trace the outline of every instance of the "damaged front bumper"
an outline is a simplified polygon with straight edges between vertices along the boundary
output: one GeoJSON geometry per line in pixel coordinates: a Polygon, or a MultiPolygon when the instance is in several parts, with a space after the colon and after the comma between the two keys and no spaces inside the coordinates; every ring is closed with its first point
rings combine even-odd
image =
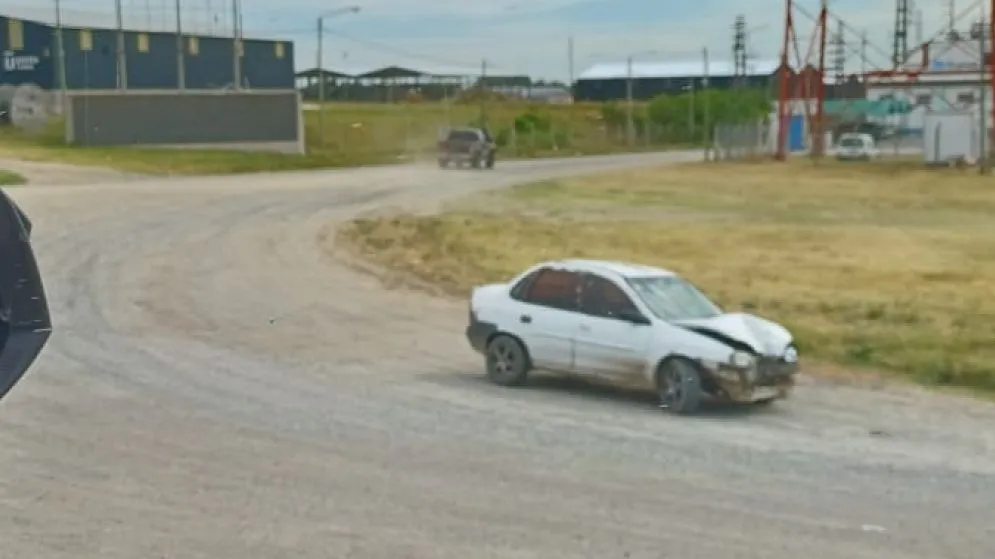
{"type": "Polygon", "coordinates": [[[788,397],[793,389],[798,371],[798,362],[786,362],[783,358],[761,357],[748,367],[736,367],[726,364],[712,364],[702,363],[704,369],[712,382],[716,395],[733,402],[748,403],[788,397]]]}

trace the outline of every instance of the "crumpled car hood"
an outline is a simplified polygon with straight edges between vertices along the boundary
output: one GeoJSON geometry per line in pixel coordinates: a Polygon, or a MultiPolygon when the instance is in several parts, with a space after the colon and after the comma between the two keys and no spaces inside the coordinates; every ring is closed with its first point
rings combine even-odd
{"type": "Polygon", "coordinates": [[[715,334],[720,338],[727,338],[744,344],[760,355],[780,356],[792,341],[792,336],[784,327],[774,322],[746,313],[727,313],[712,318],[675,320],[673,323],[706,335],[715,334]]]}

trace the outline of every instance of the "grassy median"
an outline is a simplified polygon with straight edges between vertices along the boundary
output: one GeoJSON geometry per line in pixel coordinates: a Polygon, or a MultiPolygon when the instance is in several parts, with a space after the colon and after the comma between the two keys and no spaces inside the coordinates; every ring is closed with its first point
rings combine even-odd
{"type": "Polygon", "coordinates": [[[406,215],[356,220],[340,230],[337,240],[368,258],[462,294],[474,283],[506,279],[537,260],[566,257],[590,257],[630,260],[660,265],[684,274],[727,308],[748,310],[787,324],[795,331],[806,354],[818,360],[894,371],[928,384],[968,387],[995,391],[995,227],[995,180],[966,171],[924,170],[907,163],[847,164],[798,162],[780,164],[748,163],[676,166],[574,180],[539,183],[468,200],[444,215],[427,217],[406,215]]]}
{"type": "Polygon", "coordinates": [[[11,171],[0,169],[0,186],[6,186],[21,185],[27,183],[26,178],[19,174],[11,171]]]}
{"type": "MultiPolygon", "coordinates": [[[[138,148],[83,148],[64,145],[61,123],[56,122],[40,133],[27,134],[8,128],[0,128],[0,155],[32,160],[105,167],[131,172],[154,174],[216,174],[325,168],[404,162],[433,156],[440,129],[452,126],[465,126],[479,118],[481,109],[477,104],[426,103],[387,104],[365,103],[328,103],[322,120],[316,110],[304,111],[308,155],[298,155],[202,150],[138,148]]],[[[532,106],[521,102],[488,104],[487,117],[492,130],[507,131],[515,126],[516,119],[543,122],[542,130],[503,136],[502,156],[524,158],[608,153],[661,147],[643,143],[630,147],[617,135],[607,131],[601,118],[601,105],[593,104],[532,106]]]]}

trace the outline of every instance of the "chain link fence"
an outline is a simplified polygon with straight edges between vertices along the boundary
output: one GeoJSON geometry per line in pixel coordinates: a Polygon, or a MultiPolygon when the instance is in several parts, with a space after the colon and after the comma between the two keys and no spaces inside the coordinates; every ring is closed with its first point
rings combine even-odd
{"type": "Polygon", "coordinates": [[[738,160],[759,158],[771,155],[774,151],[776,140],[772,135],[772,129],[770,123],[766,120],[739,124],[727,123],[720,123],[714,127],[714,136],[711,160],[738,160]]]}

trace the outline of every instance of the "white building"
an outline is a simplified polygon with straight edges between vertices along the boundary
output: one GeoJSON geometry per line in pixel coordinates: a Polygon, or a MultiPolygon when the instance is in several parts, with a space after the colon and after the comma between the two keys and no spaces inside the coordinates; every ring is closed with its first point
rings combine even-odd
{"type": "MultiPolygon", "coordinates": [[[[904,72],[921,72],[916,76],[911,76],[907,73],[898,73],[889,76],[873,74],[867,78],[867,99],[873,101],[890,99],[906,101],[914,107],[910,114],[902,116],[897,115],[886,117],[884,124],[911,131],[922,130],[924,114],[928,111],[957,111],[974,112],[978,110],[982,94],[984,94],[990,128],[993,124],[991,116],[992,98],[989,73],[981,69],[980,39],[975,35],[964,34],[959,37],[951,36],[927,46],[922,53],[921,59],[912,61],[905,67],[904,72]]],[[[991,44],[986,36],[986,43],[991,44]]]]}

